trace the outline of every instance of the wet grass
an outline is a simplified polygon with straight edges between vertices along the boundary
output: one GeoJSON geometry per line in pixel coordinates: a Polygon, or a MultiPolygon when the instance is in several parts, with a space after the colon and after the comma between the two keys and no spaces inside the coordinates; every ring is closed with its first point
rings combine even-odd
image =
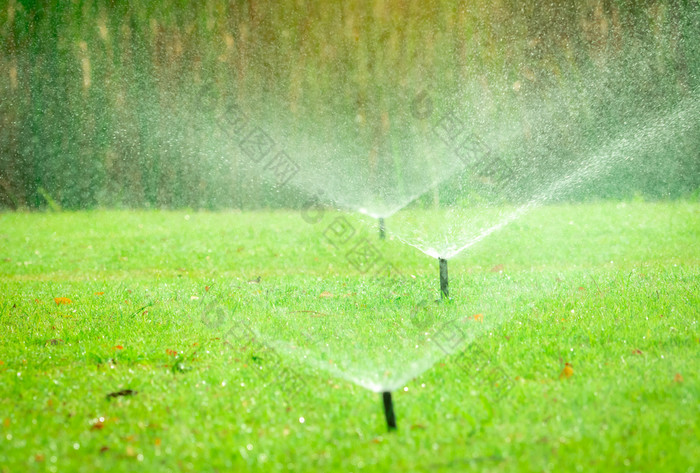
{"type": "MultiPolygon", "coordinates": [[[[334,239],[327,229],[341,214],[310,215],[297,212],[215,213],[105,211],[49,214],[0,213],[0,471],[377,471],[689,471],[700,462],[699,396],[700,205],[688,202],[656,203],[627,202],[545,207],[534,211],[450,262],[452,302],[437,305],[437,262],[392,239],[378,241],[375,230],[353,216],[345,216],[357,232],[347,242],[334,239]],[[280,350],[278,341],[297,340],[299,326],[344,338],[343,350],[363,341],[367,347],[392,346],[424,330],[436,340],[440,323],[451,315],[483,315],[482,330],[462,350],[441,360],[395,393],[399,431],[387,435],[378,395],[280,350]],[[366,239],[382,256],[364,275],[353,264],[352,249],[366,239]],[[242,338],[235,322],[246,320],[256,337],[242,338]],[[365,323],[348,323],[354,308],[365,323]],[[363,326],[378,328],[367,342],[363,326]]],[[[325,364],[332,353],[333,341],[315,339],[305,347],[325,364]]],[[[410,352],[397,352],[407,362],[410,352]]]]}

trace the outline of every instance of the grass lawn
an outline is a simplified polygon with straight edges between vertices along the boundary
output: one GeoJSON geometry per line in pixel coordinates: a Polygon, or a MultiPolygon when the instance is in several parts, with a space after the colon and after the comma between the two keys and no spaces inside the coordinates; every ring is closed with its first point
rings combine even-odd
{"type": "Polygon", "coordinates": [[[379,241],[374,226],[359,217],[337,213],[104,211],[48,214],[0,213],[0,471],[338,471],[697,471],[700,454],[700,203],[605,202],[596,204],[547,206],[535,210],[450,261],[451,301],[438,302],[437,262],[391,237],[379,241]],[[392,386],[399,429],[387,434],[379,394],[360,385],[378,388],[392,386]],[[336,232],[341,216],[353,232],[336,232]],[[373,256],[367,261],[359,257],[362,244],[373,256]]]}

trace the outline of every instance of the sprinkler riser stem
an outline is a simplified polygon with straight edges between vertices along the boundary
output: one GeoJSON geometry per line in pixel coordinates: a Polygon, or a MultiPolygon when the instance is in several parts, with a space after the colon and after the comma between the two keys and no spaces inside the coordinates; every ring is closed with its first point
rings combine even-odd
{"type": "Polygon", "coordinates": [[[449,298],[449,284],[448,273],[447,260],[439,257],[439,265],[440,285],[441,299],[445,299],[449,298]]]}
{"type": "Polygon", "coordinates": [[[389,431],[395,430],[397,428],[396,423],[395,412],[394,414],[392,395],[390,391],[386,391],[382,393],[383,402],[385,417],[387,425],[389,431]]]}
{"type": "Polygon", "coordinates": [[[380,240],[384,240],[385,238],[385,223],[384,218],[379,218],[379,236],[380,240]]]}

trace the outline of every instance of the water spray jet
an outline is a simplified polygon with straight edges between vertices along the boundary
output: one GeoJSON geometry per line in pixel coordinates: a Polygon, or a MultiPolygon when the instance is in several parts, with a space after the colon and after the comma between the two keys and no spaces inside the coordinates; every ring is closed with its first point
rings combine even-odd
{"type": "Polygon", "coordinates": [[[388,431],[396,430],[396,420],[393,405],[392,395],[390,391],[384,391],[382,394],[384,411],[385,417],[387,423],[388,431]]]}
{"type": "Polygon", "coordinates": [[[449,299],[449,286],[448,273],[447,260],[443,258],[438,258],[439,262],[439,269],[440,285],[441,299],[449,299]]]}

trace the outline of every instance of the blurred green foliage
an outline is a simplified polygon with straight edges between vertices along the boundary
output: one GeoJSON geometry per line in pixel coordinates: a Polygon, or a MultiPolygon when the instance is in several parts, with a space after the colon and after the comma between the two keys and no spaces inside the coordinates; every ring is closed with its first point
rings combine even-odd
{"type": "MultiPolygon", "coordinates": [[[[23,208],[160,207],[239,208],[297,206],[302,198],[293,190],[272,188],[242,164],[238,151],[218,133],[216,123],[232,102],[260,117],[281,110],[293,117],[322,117],[330,111],[355,118],[357,128],[347,134],[372,143],[389,133],[391,117],[421,90],[429,90],[439,111],[451,107],[449,97],[463,90],[492,99],[495,117],[506,112],[523,127],[526,138],[512,153],[548,155],[541,167],[550,167],[569,158],[556,150],[558,143],[572,143],[567,152],[581,151],[642,119],[645,113],[655,113],[700,90],[700,2],[587,0],[582,2],[395,0],[333,2],[290,0],[184,2],[165,0],[144,3],[113,1],[2,1],[0,7],[0,207],[23,208]],[[545,108],[563,110],[561,118],[538,125],[536,115],[545,108]],[[546,90],[568,91],[533,109],[532,102],[548,96],[546,90]],[[630,82],[626,95],[617,87],[606,87],[605,79],[616,84],[630,82]]],[[[572,198],[645,196],[652,198],[680,197],[700,188],[700,133],[684,134],[677,144],[639,167],[622,170],[593,191],[572,198]]],[[[347,139],[331,120],[327,128],[315,128],[321,140],[347,139]]],[[[377,157],[369,156],[357,165],[378,166],[377,157]]]]}

